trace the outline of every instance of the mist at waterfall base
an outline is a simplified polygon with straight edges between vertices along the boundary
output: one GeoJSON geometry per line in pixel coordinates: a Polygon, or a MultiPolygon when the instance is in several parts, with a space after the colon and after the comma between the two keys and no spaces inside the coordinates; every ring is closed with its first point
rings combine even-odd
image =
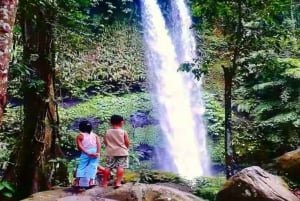
{"type": "Polygon", "coordinates": [[[158,118],[162,132],[164,133],[165,139],[164,146],[156,149],[159,169],[175,172],[188,179],[210,174],[209,167],[209,158],[206,147],[206,131],[203,119],[204,108],[201,95],[201,83],[196,81],[192,74],[180,72],[177,71],[181,63],[186,62],[192,62],[196,55],[196,42],[192,31],[190,28],[192,24],[188,9],[184,0],[171,0],[171,24],[167,25],[157,1],[155,0],[141,0],[142,19],[143,23],[145,47],[146,47],[146,58],[148,69],[148,77],[152,94],[153,104],[158,113],[158,118]],[[166,28],[171,26],[171,29],[166,28]]]}

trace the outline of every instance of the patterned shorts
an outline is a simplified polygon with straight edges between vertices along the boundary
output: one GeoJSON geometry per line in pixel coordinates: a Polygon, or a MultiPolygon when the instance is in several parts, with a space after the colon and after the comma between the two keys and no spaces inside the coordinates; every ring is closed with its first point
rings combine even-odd
{"type": "Polygon", "coordinates": [[[107,156],[106,159],[106,167],[112,169],[114,169],[120,167],[127,168],[129,167],[129,163],[128,156],[107,156]]]}

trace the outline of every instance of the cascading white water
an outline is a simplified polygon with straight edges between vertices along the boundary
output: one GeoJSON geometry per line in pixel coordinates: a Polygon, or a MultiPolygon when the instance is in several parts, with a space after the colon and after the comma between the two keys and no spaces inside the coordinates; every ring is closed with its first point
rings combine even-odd
{"type": "Polygon", "coordinates": [[[162,168],[176,172],[189,179],[206,174],[208,161],[202,157],[207,158],[205,135],[205,127],[202,120],[203,106],[199,105],[201,98],[197,96],[200,92],[195,92],[195,85],[194,78],[187,74],[178,71],[181,61],[192,61],[195,55],[195,42],[192,35],[188,29],[190,24],[185,24],[184,17],[189,17],[185,3],[180,4],[179,0],[172,0],[178,2],[173,8],[174,13],[178,11],[180,22],[180,31],[177,37],[172,39],[168,32],[163,15],[156,0],[141,0],[142,15],[144,30],[144,37],[147,48],[146,52],[148,65],[148,71],[149,79],[152,84],[152,89],[155,105],[160,115],[158,115],[161,128],[167,139],[167,149],[173,162],[167,161],[163,161],[162,168]],[[172,41],[178,41],[175,46],[172,41]],[[198,103],[195,102],[195,98],[198,99],[198,103]],[[181,9],[186,9],[186,12],[181,9]]]}
{"type": "MultiPolygon", "coordinates": [[[[194,59],[197,57],[196,52],[196,41],[195,36],[192,30],[192,20],[187,6],[185,0],[171,0],[171,7],[172,25],[173,29],[172,33],[172,37],[177,53],[177,58],[180,63],[193,63],[194,59]]],[[[207,151],[207,147],[206,136],[207,136],[206,127],[203,117],[205,111],[205,107],[202,98],[202,91],[201,80],[197,81],[192,74],[184,74],[186,82],[189,87],[190,98],[192,106],[192,111],[194,118],[196,122],[195,133],[198,138],[198,147],[201,157],[201,164],[205,175],[210,175],[210,160],[209,155],[207,151]]]]}

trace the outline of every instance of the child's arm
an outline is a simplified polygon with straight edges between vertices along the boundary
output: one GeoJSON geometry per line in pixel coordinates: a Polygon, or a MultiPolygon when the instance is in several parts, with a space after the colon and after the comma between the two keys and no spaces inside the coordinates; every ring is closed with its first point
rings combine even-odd
{"type": "Polygon", "coordinates": [[[101,146],[101,144],[99,136],[96,136],[97,150],[98,158],[100,156],[101,146]]]}
{"type": "Polygon", "coordinates": [[[83,138],[84,138],[82,134],[80,134],[76,137],[76,141],[77,147],[79,150],[87,155],[89,155],[89,153],[85,151],[82,144],[83,138]]]}
{"type": "Polygon", "coordinates": [[[124,135],[124,142],[126,147],[129,148],[130,144],[129,138],[127,132],[125,132],[124,135]]]}
{"type": "Polygon", "coordinates": [[[107,145],[106,132],[104,135],[104,143],[106,147],[107,145]]]}

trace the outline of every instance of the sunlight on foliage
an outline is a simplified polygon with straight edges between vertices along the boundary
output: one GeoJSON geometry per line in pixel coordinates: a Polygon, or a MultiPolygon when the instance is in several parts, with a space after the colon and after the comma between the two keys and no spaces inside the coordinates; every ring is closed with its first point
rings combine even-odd
{"type": "Polygon", "coordinates": [[[226,178],[222,177],[204,177],[200,178],[197,178],[196,181],[195,186],[193,190],[194,191],[193,193],[198,196],[202,198],[206,199],[210,201],[215,201],[216,197],[217,194],[225,183],[226,182],[226,178]]]}

